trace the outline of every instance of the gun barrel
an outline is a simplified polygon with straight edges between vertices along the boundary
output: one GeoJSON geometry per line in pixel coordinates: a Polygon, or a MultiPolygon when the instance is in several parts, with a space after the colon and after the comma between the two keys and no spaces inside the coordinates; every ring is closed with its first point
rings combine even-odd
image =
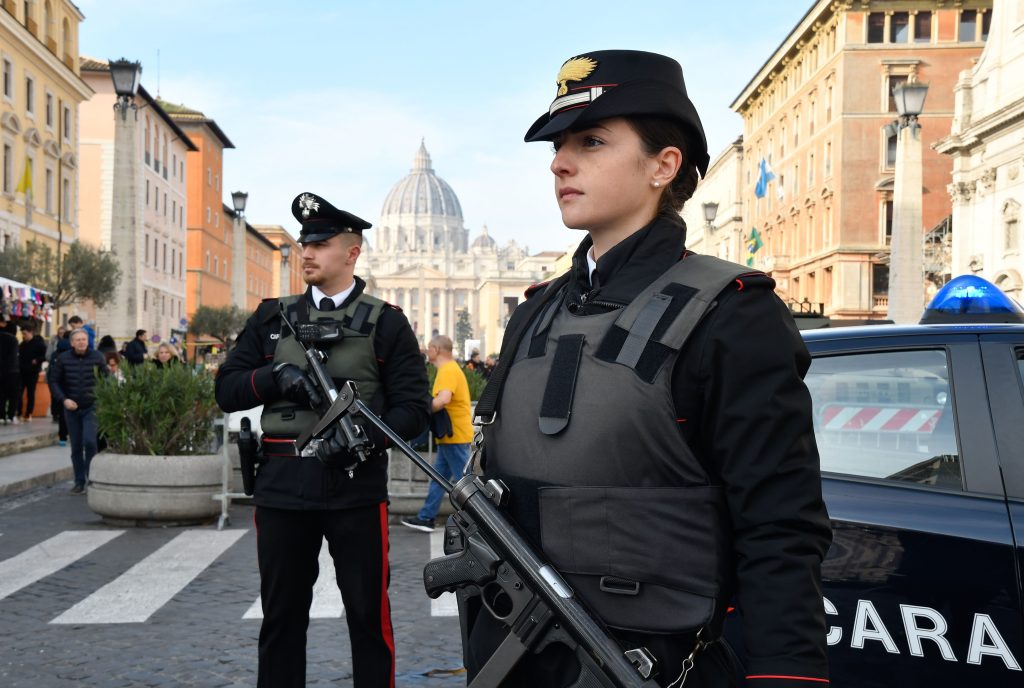
{"type": "Polygon", "coordinates": [[[360,400],[356,399],[354,403],[363,416],[384,433],[404,455],[408,458],[444,489],[446,493],[450,494],[453,488],[452,483],[426,461],[396,433],[378,417],[360,400]]]}

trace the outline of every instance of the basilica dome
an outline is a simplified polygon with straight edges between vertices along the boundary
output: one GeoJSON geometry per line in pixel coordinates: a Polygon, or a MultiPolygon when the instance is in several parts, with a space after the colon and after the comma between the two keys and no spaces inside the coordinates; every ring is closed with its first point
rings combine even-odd
{"type": "Polygon", "coordinates": [[[392,187],[383,204],[382,218],[395,215],[414,214],[420,216],[437,216],[457,219],[460,225],[463,218],[460,204],[452,188],[432,170],[430,155],[422,142],[415,156],[413,167],[409,174],[392,187]]]}

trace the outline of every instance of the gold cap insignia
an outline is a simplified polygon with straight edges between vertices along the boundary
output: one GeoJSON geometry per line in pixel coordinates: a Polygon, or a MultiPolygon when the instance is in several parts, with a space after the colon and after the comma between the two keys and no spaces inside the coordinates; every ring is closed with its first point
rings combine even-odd
{"type": "Polygon", "coordinates": [[[576,57],[570,59],[563,64],[556,79],[559,86],[556,96],[564,96],[568,91],[566,82],[571,81],[580,81],[586,78],[593,72],[597,65],[596,61],[588,57],[576,57]]]}
{"type": "Polygon", "coordinates": [[[316,213],[319,209],[319,204],[314,197],[308,194],[302,194],[299,199],[299,206],[302,210],[303,219],[308,218],[311,212],[316,213]]]}

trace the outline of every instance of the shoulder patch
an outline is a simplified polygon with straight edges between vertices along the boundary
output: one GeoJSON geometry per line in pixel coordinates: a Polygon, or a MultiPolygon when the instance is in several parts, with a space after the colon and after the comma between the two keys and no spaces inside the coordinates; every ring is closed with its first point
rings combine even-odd
{"type": "Polygon", "coordinates": [[[537,283],[532,285],[525,290],[524,295],[526,299],[530,298],[539,291],[546,287],[552,281],[548,280],[543,282],[537,283]]]}

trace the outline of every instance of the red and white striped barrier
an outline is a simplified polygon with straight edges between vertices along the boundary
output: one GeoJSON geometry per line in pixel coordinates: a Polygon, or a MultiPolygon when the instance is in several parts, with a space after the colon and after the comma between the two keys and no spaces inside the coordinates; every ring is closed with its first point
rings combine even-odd
{"type": "Polygon", "coordinates": [[[896,406],[852,406],[836,404],[830,404],[822,407],[820,429],[824,431],[896,432],[905,433],[931,433],[942,413],[942,408],[911,408],[896,406]]]}

